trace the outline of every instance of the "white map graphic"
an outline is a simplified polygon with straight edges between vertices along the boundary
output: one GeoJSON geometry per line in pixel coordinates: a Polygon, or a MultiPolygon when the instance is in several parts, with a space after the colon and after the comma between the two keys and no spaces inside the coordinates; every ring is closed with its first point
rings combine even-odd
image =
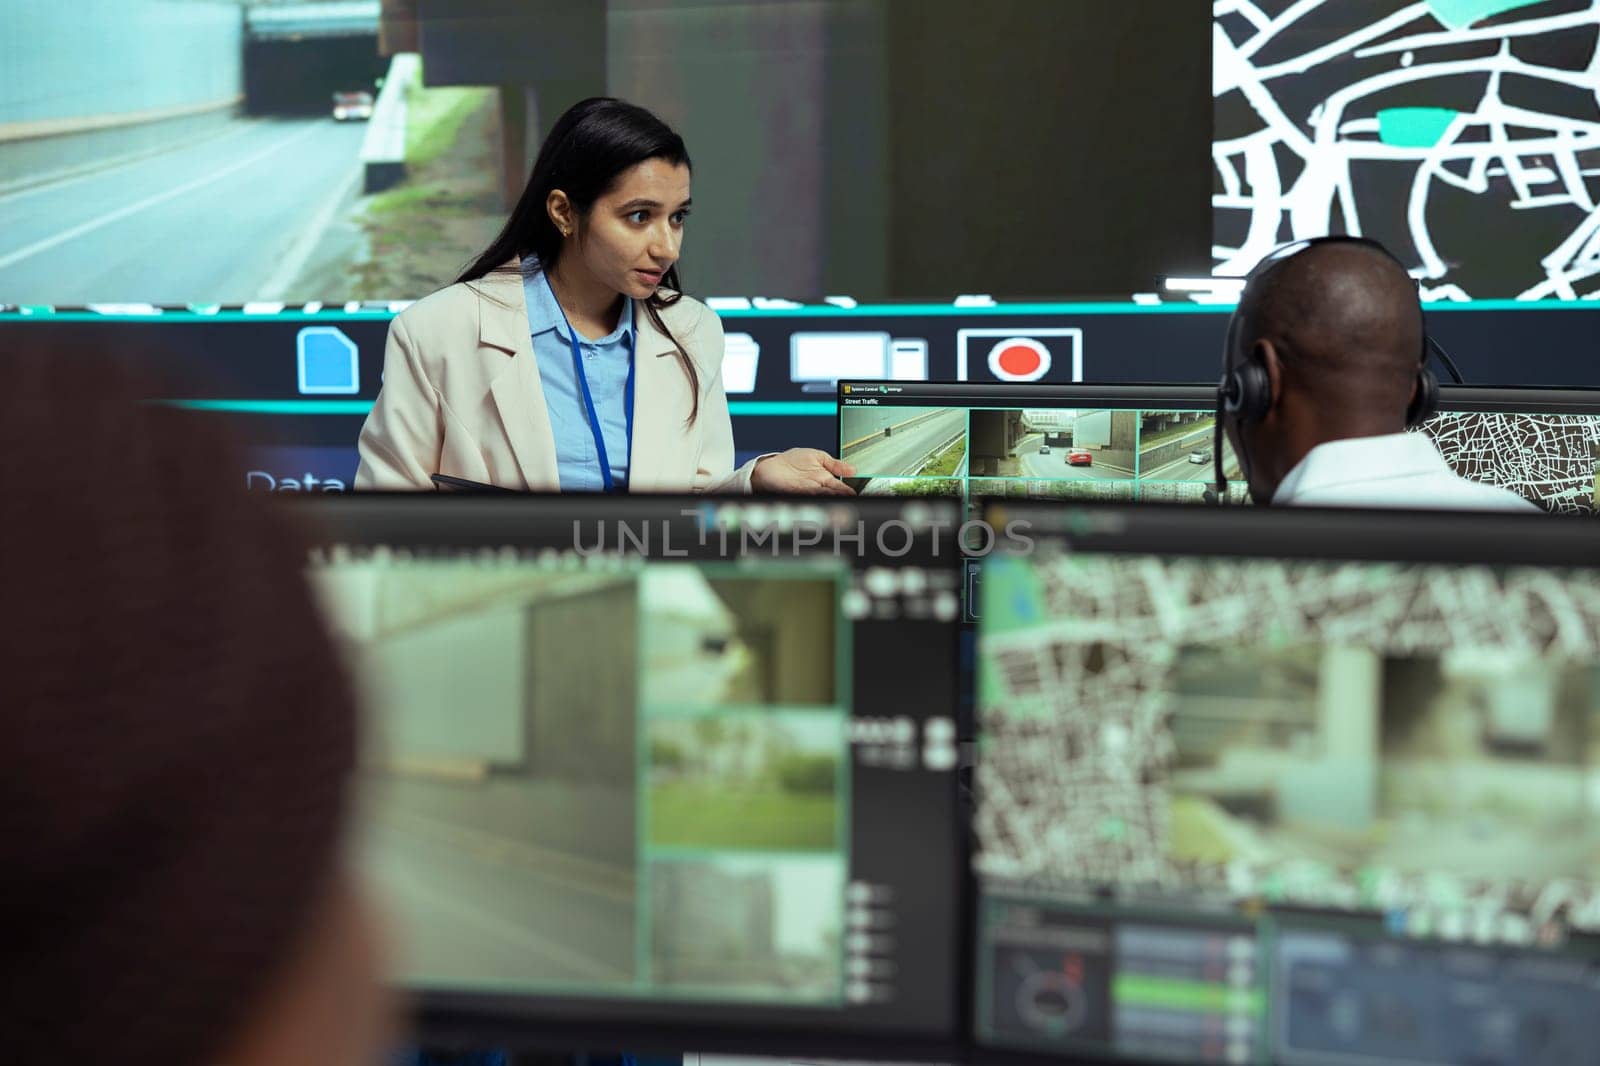
{"type": "Polygon", "coordinates": [[[1213,5],[1214,189],[1214,274],[1239,277],[1283,241],[1341,232],[1382,239],[1423,281],[1423,299],[1519,298],[1597,299],[1600,290],[1600,0],[1215,0],[1213,5]]]}
{"type": "Polygon", "coordinates": [[[1440,414],[1418,430],[1432,438],[1449,465],[1464,478],[1509,489],[1557,514],[1593,514],[1596,510],[1597,468],[1600,464],[1600,419],[1579,415],[1512,413],[1458,412],[1440,414]]]}
{"type": "MultiPolygon", "coordinates": [[[[1033,557],[990,560],[979,649],[978,873],[1007,885],[1083,894],[1111,890],[1136,898],[1209,896],[1219,906],[1260,897],[1341,910],[1471,913],[1494,926],[1488,936],[1516,940],[1551,922],[1600,932],[1600,717],[1590,697],[1576,702],[1580,740],[1552,742],[1550,753],[1448,763],[1433,812],[1393,811],[1341,832],[1311,826],[1355,801],[1363,778],[1375,794],[1391,789],[1392,724],[1423,704],[1421,696],[1389,696],[1363,757],[1305,751],[1305,742],[1344,728],[1360,704],[1328,693],[1349,682],[1353,657],[1563,662],[1600,684],[1600,584],[1589,575],[1471,567],[1063,554],[1047,543],[1033,557]],[[1225,752],[1209,771],[1219,795],[1275,807],[1263,829],[1218,812],[1198,830],[1194,810],[1177,802],[1186,742],[1176,684],[1181,658],[1198,647],[1205,654],[1260,664],[1261,673],[1226,667],[1217,677],[1264,678],[1282,649],[1341,654],[1315,696],[1287,700],[1325,734],[1275,739],[1278,748],[1245,740],[1257,713],[1246,698],[1218,693],[1203,735],[1225,752]],[[1499,809],[1453,813],[1450,797],[1469,784],[1501,789],[1505,774],[1518,781],[1562,782],[1573,808],[1571,828],[1497,820],[1499,809]],[[1180,831],[1234,857],[1187,861],[1175,855],[1180,831]],[[1295,794],[1319,797],[1311,810],[1292,807],[1295,794]],[[1508,859],[1527,847],[1537,859],[1508,859]]],[[[1485,706],[1480,695],[1441,732],[1455,743],[1485,706]]],[[[1400,780],[1423,776],[1408,765],[1400,780]]],[[[1514,715],[1530,704],[1511,699],[1514,715]]]]}

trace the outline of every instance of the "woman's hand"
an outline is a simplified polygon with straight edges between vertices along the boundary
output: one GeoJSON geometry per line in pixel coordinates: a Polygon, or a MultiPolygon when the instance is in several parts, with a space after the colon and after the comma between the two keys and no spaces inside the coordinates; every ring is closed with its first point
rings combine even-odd
{"type": "Polygon", "coordinates": [[[765,493],[802,494],[855,495],[854,490],[839,479],[854,475],[855,467],[816,448],[795,448],[760,460],[752,470],[751,483],[753,491],[765,493]]]}

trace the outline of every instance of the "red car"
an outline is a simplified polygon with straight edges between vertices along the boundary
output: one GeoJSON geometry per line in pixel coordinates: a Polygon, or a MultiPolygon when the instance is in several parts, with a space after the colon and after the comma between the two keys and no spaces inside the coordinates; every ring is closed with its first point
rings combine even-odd
{"type": "Polygon", "coordinates": [[[1091,466],[1093,460],[1092,453],[1084,451],[1069,451],[1066,455],[1065,460],[1068,465],[1075,466],[1091,466]]]}

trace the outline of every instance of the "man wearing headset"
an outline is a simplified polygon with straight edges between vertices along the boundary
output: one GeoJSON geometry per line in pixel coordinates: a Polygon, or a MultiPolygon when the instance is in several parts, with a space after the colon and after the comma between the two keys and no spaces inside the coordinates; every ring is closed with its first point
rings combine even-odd
{"type": "MultiPolygon", "coordinates": [[[[1438,383],[1426,366],[1429,346],[1415,285],[1402,265],[1379,243],[1360,238],[1331,237],[1295,243],[1269,255],[1251,272],[1230,325],[1218,401],[1218,424],[1236,453],[1252,499],[1258,504],[1523,510],[1538,511],[1537,506],[1509,491],[1463,479],[1450,468],[1427,435],[1410,432],[1437,411],[1438,383]]],[[[1226,493],[1218,438],[1217,481],[1226,493]]]]}

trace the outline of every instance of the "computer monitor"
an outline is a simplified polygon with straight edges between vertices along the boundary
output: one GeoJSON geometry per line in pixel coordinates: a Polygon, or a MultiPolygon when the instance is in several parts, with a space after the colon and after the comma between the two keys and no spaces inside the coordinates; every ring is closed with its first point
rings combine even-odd
{"type": "Polygon", "coordinates": [[[841,378],[869,377],[879,379],[925,380],[928,376],[928,348],[926,339],[895,338],[885,331],[819,332],[794,332],[790,336],[790,378],[807,392],[834,392],[841,378]]]}
{"type": "Polygon", "coordinates": [[[1448,386],[1441,388],[1441,412],[1419,429],[1432,438],[1445,458],[1462,477],[1509,489],[1555,513],[1594,515],[1600,508],[1600,390],[1448,386]]]}
{"type": "Polygon", "coordinates": [[[1562,1063],[1591,1060],[1600,1038],[1600,545],[1589,522],[1522,515],[996,502],[990,519],[1027,538],[986,561],[979,637],[974,1033],[986,1048],[1102,1062],[1348,1064],[1562,1063]]]}
{"type": "Polygon", "coordinates": [[[725,1049],[860,1057],[948,1053],[959,1027],[958,978],[963,856],[957,815],[954,654],[959,599],[953,536],[960,512],[947,501],[776,502],[750,497],[358,496],[307,502],[318,538],[310,571],[363,694],[368,726],[359,777],[361,856],[399,930],[399,982],[419,995],[423,1035],[592,1047],[725,1049]]]}
{"type": "MultiPolygon", "coordinates": [[[[973,511],[988,497],[1157,502],[1201,502],[1214,482],[1213,446],[1216,392],[1210,385],[1017,384],[843,380],[839,384],[838,442],[841,455],[858,467],[857,487],[866,494],[951,496],[965,499],[973,511]]],[[[1554,512],[1594,514],[1600,452],[1600,391],[1448,386],[1441,389],[1441,413],[1422,427],[1457,472],[1470,479],[1508,488],[1554,512]]],[[[1238,462],[1226,445],[1224,457],[1232,500],[1248,501],[1238,462]]]]}

